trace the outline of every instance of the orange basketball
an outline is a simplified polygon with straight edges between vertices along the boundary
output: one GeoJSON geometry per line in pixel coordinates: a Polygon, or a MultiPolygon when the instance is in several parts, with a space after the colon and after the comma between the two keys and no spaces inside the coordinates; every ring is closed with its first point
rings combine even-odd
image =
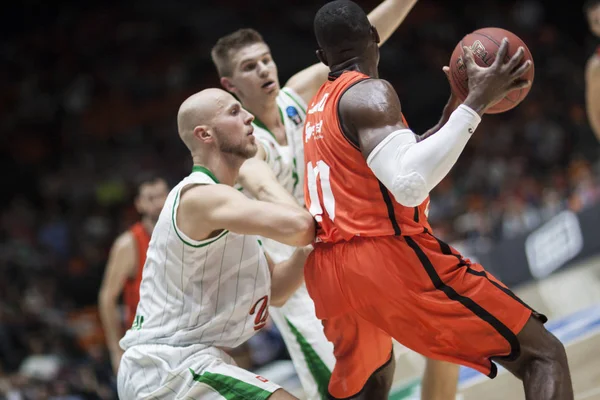
{"type": "MultiPolygon", "coordinates": [[[[477,30],[465,36],[457,45],[452,54],[449,66],[450,70],[450,83],[453,93],[462,101],[467,97],[468,91],[468,81],[466,69],[462,58],[463,52],[462,46],[466,46],[471,48],[473,52],[475,61],[480,67],[487,67],[491,66],[495,59],[501,43],[502,39],[506,37],[509,42],[509,46],[505,62],[513,56],[520,46],[524,47],[525,52],[522,63],[527,60],[531,60],[532,66],[521,78],[533,81],[534,77],[534,68],[532,56],[526,44],[517,36],[512,32],[499,28],[489,27],[477,30]]],[[[505,97],[485,112],[490,114],[501,113],[509,110],[517,106],[527,95],[531,88],[531,84],[529,87],[512,91],[508,93],[505,97]]]]}

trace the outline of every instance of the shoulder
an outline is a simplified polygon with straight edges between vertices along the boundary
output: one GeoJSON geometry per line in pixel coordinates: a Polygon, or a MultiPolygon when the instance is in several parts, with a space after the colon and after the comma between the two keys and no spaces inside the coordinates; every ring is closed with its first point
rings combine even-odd
{"type": "Polygon", "coordinates": [[[240,196],[245,197],[239,191],[232,187],[224,184],[197,184],[182,188],[180,196],[179,209],[178,213],[185,212],[198,213],[207,212],[211,209],[219,206],[231,199],[236,198],[240,196]]]}
{"type": "Polygon", "coordinates": [[[288,86],[284,86],[286,87],[281,88],[279,95],[280,96],[285,99],[290,100],[294,103],[299,107],[300,107],[303,112],[305,112],[307,105],[306,103],[300,95],[292,88],[288,86]]]}
{"type": "Polygon", "coordinates": [[[381,79],[366,79],[349,88],[341,97],[339,103],[339,111],[344,117],[354,121],[385,119],[390,115],[397,117],[401,112],[400,102],[396,92],[392,85],[388,81],[381,79]]]}
{"type": "Polygon", "coordinates": [[[388,81],[381,79],[370,78],[358,82],[349,88],[340,98],[340,103],[355,107],[370,108],[374,105],[381,105],[389,103],[391,99],[398,101],[398,97],[393,87],[388,81]]]}
{"type": "Polygon", "coordinates": [[[133,234],[131,230],[129,229],[118,236],[114,242],[112,248],[112,252],[119,253],[121,254],[135,249],[135,239],[133,234]]]}
{"type": "Polygon", "coordinates": [[[586,64],[586,79],[597,79],[600,75],[600,56],[596,53],[594,53],[588,60],[586,64]]]}

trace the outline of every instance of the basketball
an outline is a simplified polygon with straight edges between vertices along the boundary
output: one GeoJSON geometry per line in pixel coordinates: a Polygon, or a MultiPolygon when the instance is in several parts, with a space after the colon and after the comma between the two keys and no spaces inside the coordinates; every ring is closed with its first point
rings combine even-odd
{"type": "MultiPolygon", "coordinates": [[[[457,45],[452,54],[449,66],[450,70],[450,84],[453,92],[462,102],[467,97],[468,91],[468,80],[466,68],[462,59],[463,51],[463,46],[467,46],[471,48],[473,52],[475,62],[482,67],[487,67],[491,66],[495,59],[503,38],[507,38],[509,42],[509,46],[505,62],[509,60],[517,51],[520,46],[524,47],[525,53],[522,61],[531,60],[532,65],[529,69],[522,77],[533,82],[534,74],[534,68],[532,56],[526,44],[517,36],[512,32],[499,28],[489,27],[477,30],[465,36],[457,45]]],[[[486,111],[489,114],[495,114],[504,112],[514,108],[525,98],[531,89],[531,85],[525,88],[511,91],[501,100],[486,111]]]]}

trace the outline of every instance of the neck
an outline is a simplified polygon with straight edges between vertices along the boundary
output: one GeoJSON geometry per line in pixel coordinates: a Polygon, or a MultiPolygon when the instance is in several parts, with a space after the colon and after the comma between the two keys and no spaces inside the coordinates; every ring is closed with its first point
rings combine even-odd
{"type": "Polygon", "coordinates": [[[198,155],[193,156],[193,162],[194,166],[199,166],[208,169],[215,177],[219,183],[233,186],[237,180],[239,170],[245,159],[242,159],[242,157],[231,154],[224,154],[220,153],[207,157],[201,157],[198,155]]]}
{"type": "Polygon", "coordinates": [[[242,101],[243,107],[255,116],[255,119],[259,121],[272,131],[283,124],[275,97],[273,97],[264,102],[256,101],[242,101]]]}
{"type": "Polygon", "coordinates": [[[141,220],[141,223],[145,230],[149,235],[151,235],[155,226],[156,222],[151,218],[147,216],[143,216],[141,220]]]}
{"type": "Polygon", "coordinates": [[[347,70],[351,70],[360,72],[373,78],[378,78],[378,69],[376,64],[370,61],[364,59],[360,57],[355,57],[348,59],[344,60],[331,65],[330,70],[332,74],[333,74],[347,70]]]}

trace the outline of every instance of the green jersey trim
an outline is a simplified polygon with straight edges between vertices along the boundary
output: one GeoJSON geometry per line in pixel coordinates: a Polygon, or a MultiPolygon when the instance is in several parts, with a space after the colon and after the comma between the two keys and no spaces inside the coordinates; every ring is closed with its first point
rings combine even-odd
{"type": "Polygon", "coordinates": [[[290,93],[289,93],[285,88],[280,90],[291,99],[292,99],[297,106],[302,110],[305,115],[306,115],[306,110],[295,97],[295,96],[290,93]]]}
{"type": "Polygon", "coordinates": [[[272,392],[266,390],[237,379],[233,377],[217,373],[205,372],[201,374],[197,374],[190,368],[189,370],[192,374],[194,381],[208,385],[216,391],[227,400],[237,400],[241,399],[248,400],[267,400],[272,394],[272,392]]]}

